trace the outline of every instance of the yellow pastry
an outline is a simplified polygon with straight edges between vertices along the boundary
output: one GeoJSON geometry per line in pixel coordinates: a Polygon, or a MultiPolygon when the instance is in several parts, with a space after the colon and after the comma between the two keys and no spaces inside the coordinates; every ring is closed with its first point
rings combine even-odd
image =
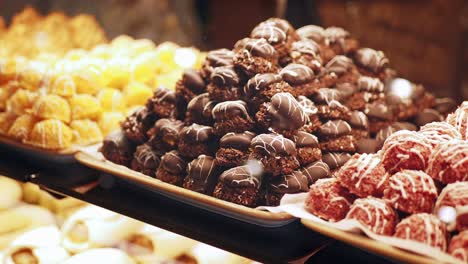
{"type": "Polygon", "coordinates": [[[38,100],[34,103],[33,108],[33,114],[37,117],[41,119],[57,119],[63,121],[67,123],[70,122],[71,114],[70,106],[66,100],[61,97],[57,95],[50,94],[48,95],[40,96],[38,100]]]}
{"type": "Polygon", "coordinates": [[[160,73],[165,73],[170,71],[176,68],[177,66],[174,61],[175,51],[180,47],[176,44],[171,42],[164,42],[159,45],[155,50],[157,55],[155,59],[156,59],[155,62],[157,67],[157,71],[160,73]]]}
{"type": "Polygon", "coordinates": [[[17,118],[10,128],[8,132],[8,134],[10,137],[15,139],[21,141],[27,140],[37,120],[33,115],[29,114],[23,114],[17,118]]]}
{"type": "Polygon", "coordinates": [[[148,39],[137,39],[132,42],[128,48],[129,49],[131,50],[131,56],[137,56],[145,52],[152,51],[156,49],[155,43],[148,39]]]}
{"type": "Polygon", "coordinates": [[[107,61],[106,65],[103,70],[103,75],[110,80],[108,86],[111,87],[121,89],[129,83],[130,77],[130,69],[129,67],[130,63],[130,59],[126,57],[122,56],[117,56],[107,61]]]}
{"type": "Polygon", "coordinates": [[[147,99],[151,97],[153,93],[153,90],[148,86],[142,83],[137,82],[133,82],[128,84],[128,86],[124,88],[124,96],[128,107],[139,105],[144,105],[147,100],[147,99]]]}
{"type": "Polygon", "coordinates": [[[61,96],[65,97],[69,97],[73,96],[76,92],[76,85],[73,79],[70,75],[65,74],[63,75],[53,77],[49,85],[46,86],[47,92],[61,96]]]}
{"type": "Polygon", "coordinates": [[[131,73],[130,80],[133,81],[145,83],[149,82],[154,76],[156,72],[157,68],[156,62],[158,54],[154,51],[150,51],[142,53],[132,60],[131,65],[131,73]]]}
{"type": "Polygon", "coordinates": [[[73,96],[70,100],[71,111],[73,120],[84,119],[97,119],[100,115],[102,111],[99,101],[94,97],[90,95],[86,94],[80,94],[73,96]]]}
{"type": "Polygon", "coordinates": [[[34,102],[37,97],[37,94],[27,90],[23,89],[19,89],[8,99],[6,107],[7,111],[11,112],[17,115],[20,115],[25,113],[33,106],[34,102]]]}
{"type": "Polygon", "coordinates": [[[44,64],[37,61],[31,61],[25,69],[18,73],[18,81],[21,87],[32,91],[36,91],[41,85],[46,70],[44,64]]]}
{"type": "Polygon", "coordinates": [[[50,120],[46,120],[36,123],[31,133],[28,143],[42,148],[49,149],[64,149],[70,147],[72,143],[73,134],[71,129],[65,124],[61,120],[51,119],[50,120]]]}
{"type": "Polygon", "coordinates": [[[17,116],[9,112],[0,112],[0,134],[5,135],[7,135],[10,128],[14,122],[16,120],[17,116]]]}
{"type": "Polygon", "coordinates": [[[79,145],[87,145],[99,142],[103,140],[103,136],[99,127],[96,122],[87,119],[83,120],[73,120],[70,126],[73,130],[73,143],[79,145]]]}
{"type": "Polygon", "coordinates": [[[181,70],[174,70],[174,71],[156,76],[155,80],[154,87],[164,87],[170,89],[175,89],[175,85],[178,80],[182,77],[183,71],[181,70]]]}
{"type": "Polygon", "coordinates": [[[81,65],[73,74],[73,79],[76,85],[77,93],[81,93],[94,95],[98,92],[100,88],[107,85],[106,81],[102,73],[102,68],[98,62],[86,62],[81,65]]]}
{"type": "Polygon", "coordinates": [[[0,111],[4,111],[6,109],[7,105],[7,101],[11,96],[19,87],[18,88],[18,83],[15,81],[11,81],[3,85],[0,85],[0,111]]]}
{"type": "Polygon", "coordinates": [[[69,51],[65,54],[64,59],[69,60],[75,61],[79,60],[83,58],[87,55],[87,51],[83,49],[74,49],[69,51]]]}
{"type": "Polygon", "coordinates": [[[105,88],[100,91],[97,96],[103,110],[104,111],[118,111],[123,112],[126,108],[126,104],[125,99],[120,91],[116,89],[109,88],[105,88]]]}
{"type": "Polygon", "coordinates": [[[119,112],[104,112],[99,119],[98,124],[104,136],[109,134],[114,131],[120,129],[120,122],[122,122],[125,118],[124,114],[119,112]]]}

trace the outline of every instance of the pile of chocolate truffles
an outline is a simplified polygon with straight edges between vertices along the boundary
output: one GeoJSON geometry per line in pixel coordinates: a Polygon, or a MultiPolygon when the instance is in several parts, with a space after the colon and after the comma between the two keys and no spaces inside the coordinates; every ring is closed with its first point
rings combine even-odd
{"type": "Polygon", "coordinates": [[[306,192],[317,179],[330,177],[355,153],[374,153],[380,149],[385,138],[397,130],[406,129],[414,130],[428,122],[439,121],[457,105],[449,99],[436,99],[421,86],[397,77],[384,53],[370,48],[361,48],[345,29],[335,27],[323,28],[311,25],[295,30],[286,20],[271,18],[257,25],[248,37],[238,41],[232,50],[222,49],[210,51],[200,71],[188,70],[178,82],[175,91],[159,88],[147,102],[146,107],[135,112],[122,123],[122,130],[109,135],[105,140],[101,151],[107,159],[168,183],[249,207],[264,205],[278,205],[284,194],[306,192]]]}

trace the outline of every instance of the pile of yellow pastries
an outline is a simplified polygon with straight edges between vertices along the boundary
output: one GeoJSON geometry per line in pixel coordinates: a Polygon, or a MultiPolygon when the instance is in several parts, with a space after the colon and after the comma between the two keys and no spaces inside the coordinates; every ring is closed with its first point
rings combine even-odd
{"type": "Polygon", "coordinates": [[[45,149],[56,150],[68,149],[73,146],[84,146],[102,141],[103,137],[117,128],[125,116],[139,106],[143,105],[157,87],[173,88],[185,68],[199,68],[204,55],[194,48],[183,48],[168,42],[156,46],[152,41],[144,39],[135,40],[128,36],[119,36],[107,44],[100,44],[89,50],[81,49],[72,49],[61,55],[43,52],[32,58],[17,56],[0,57],[0,134],[24,143],[45,149]]]}

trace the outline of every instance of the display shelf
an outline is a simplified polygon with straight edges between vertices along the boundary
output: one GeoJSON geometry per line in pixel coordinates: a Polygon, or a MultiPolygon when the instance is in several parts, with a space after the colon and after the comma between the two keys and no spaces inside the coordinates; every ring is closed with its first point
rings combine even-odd
{"type": "MultiPolygon", "coordinates": [[[[308,259],[314,260],[316,252],[324,248],[328,248],[332,240],[324,236],[305,228],[298,220],[281,227],[263,227],[247,223],[182,203],[156,193],[131,188],[125,183],[110,175],[87,169],[77,164],[61,166],[43,166],[39,163],[32,163],[14,155],[0,151],[0,174],[22,181],[29,181],[37,184],[43,189],[59,196],[70,196],[111,210],[159,227],[255,260],[264,263],[283,263],[290,262],[300,259],[299,264],[308,259]]],[[[332,242],[332,247],[325,252],[333,249],[353,252],[355,260],[377,263],[386,263],[390,261],[342,243],[332,242]]],[[[337,262],[347,256],[333,256],[337,262]]],[[[317,255],[322,261],[312,263],[323,263],[322,255],[317,255]]],[[[334,263],[333,259],[328,259],[327,263],[334,263]]]]}

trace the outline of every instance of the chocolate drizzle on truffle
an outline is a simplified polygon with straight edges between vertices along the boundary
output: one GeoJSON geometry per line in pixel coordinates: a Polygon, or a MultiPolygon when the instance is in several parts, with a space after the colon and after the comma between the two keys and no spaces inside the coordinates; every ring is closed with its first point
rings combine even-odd
{"type": "Polygon", "coordinates": [[[286,155],[296,155],[296,147],[293,141],[282,136],[278,134],[262,134],[253,138],[250,146],[256,150],[259,150],[269,155],[279,154],[286,155]]]}
{"type": "Polygon", "coordinates": [[[294,97],[289,93],[276,93],[272,98],[270,103],[267,108],[268,113],[272,116],[273,120],[272,125],[280,129],[284,129],[288,130],[297,129],[303,126],[308,121],[308,117],[304,110],[294,97]]]}
{"type": "Polygon", "coordinates": [[[314,72],[308,67],[304,65],[300,64],[295,64],[293,63],[288,65],[280,71],[279,75],[280,74],[284,80],[290,84],[295,85],[299,85],[304,84],[310,82],[314,79],[314,72]]]}

